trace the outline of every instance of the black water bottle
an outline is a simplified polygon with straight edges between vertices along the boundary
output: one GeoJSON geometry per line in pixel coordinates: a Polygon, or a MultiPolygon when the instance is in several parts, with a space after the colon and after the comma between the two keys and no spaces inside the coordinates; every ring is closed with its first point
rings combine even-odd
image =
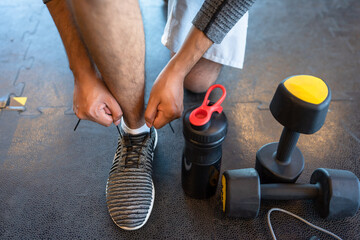
{"type": "Polygon", "coordinates": [[[226,90],[222,85],[216,84],[209,88],[206,94],[203,104],[199,108],[194,107],[185,111],[183,118],[183,133],[185,140],[185,145],[182,160],[182,186],[186,194],[194,198],[198,199],[211,197],[215,194],[218,183],[220,171],[222,154],[222,144],[225,138],[227,131],[227,119],[223,111],[221,104],[225,98],[226,94],[226,90]],[[211,103],[208,99],[210,92],[215,88],[220,88],[223,93],[221,97],[215,104],[211,103]]]}

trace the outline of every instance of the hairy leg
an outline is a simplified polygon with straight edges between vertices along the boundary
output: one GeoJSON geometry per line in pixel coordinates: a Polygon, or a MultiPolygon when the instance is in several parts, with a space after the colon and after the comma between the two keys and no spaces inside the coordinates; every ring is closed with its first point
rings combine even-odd
{"type": "MultiPolygon", "coordinates": [[[[184,87],[188,90],[195,93],[201,93],[206,92],[209,87],[214,84],[217,79],[223,65],[206,59],[205,58],[201,58],[192,69],[186,77],[184,81],[184,87]]],[[[174,53],[172,53],[172,56],[174,56],[174,53]]]]}
{"type": "Polygon", "coordinates": [[[138,128],[144,124],[144,93],[145,81],[144,72],[145,50],[145,40],[142,19],[138,0],[123,0],[119,1],[109,0],[90,0],[84,1],[68,0],[81,36],[101,74],[104,81],[109,89],[120,105],[123,112],[123,116],[126,123],[130,128],[138,128]]]}

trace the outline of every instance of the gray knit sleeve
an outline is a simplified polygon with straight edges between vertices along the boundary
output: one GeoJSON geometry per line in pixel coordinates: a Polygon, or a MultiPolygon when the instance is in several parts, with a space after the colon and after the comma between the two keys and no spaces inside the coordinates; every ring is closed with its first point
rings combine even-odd
{"type": "Polygon", "coordinates": [[[215,43],[221,43],[221,42],[225,36],[238,21],[249,9],[255,0],[205,0],[201,8],[193,20],[193,25],[204,33],[209,39],[215,43]]]}

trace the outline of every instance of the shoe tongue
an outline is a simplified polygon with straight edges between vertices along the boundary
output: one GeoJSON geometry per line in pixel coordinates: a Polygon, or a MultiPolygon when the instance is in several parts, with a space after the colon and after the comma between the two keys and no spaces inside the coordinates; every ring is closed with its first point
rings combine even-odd
{"type": "Polygon", "coordinates": [[[149,134],[150,133],[146,132],[134,135],[130,134],[124,132],[124,137],[127,138],[128,138],[128,140],[124,140],[130,145],[127,149],[127,163],[128,167],[138,166],[139,162],[141,157],[140,152],[142,152],[142,145],[145,143],[146,139],[146,138],[149,134]]]}

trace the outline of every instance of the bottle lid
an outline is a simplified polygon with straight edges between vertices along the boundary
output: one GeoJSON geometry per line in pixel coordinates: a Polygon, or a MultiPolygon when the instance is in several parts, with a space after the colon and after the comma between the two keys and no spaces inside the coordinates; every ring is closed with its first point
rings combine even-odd
{"type": "Polygon", "coordinates": [[[227,131],[227,127],[228,125],[226,116],[223,111],[221,114],[215,112],[213,113],[210,120],[211,124],[208,124],[202,129],[195,127],[190,123],[189,118],[191,111],[195,108],[192,108],[187,110],[184,114],[183,119],[183,134],[186,139],[195,144],[206,146],[213,146],[221,143],[225,138],[227,131]]]}
{"type": "Polygon", "coordinates": [[[219,144],[223,141],[227,132],[227,119],[220,104],[224,101],[226,94],[226,90],[222,85],[216,84],[209,88],[206,94],[204,101],[200,107],[196,107],[189,109],[184,113],[183,120],[183,133],[185,138],[191,141],[196,144],[207,145],[211,146],[219,144]],[[223,93],[220,99],[215,103],[209,101],[208,99],[211,91],[216,88],[221,88],[223,93]]]}
{"type": "Polygon", "coordinates": [[[221,113],[223,109],[221,105],[221,104],[224,100],[226,96],[226,91],[225,87],[219,84],[215,84],[209,88],[206,94],[203,102],[201,106],[197,108],[192,111],[189,118],[190,122],[195,128],[197,127],[206,126],[209,122],[213,113],[216,112],[221,113]],[[219,88],[221,89],[223,93],[219,100],[214,104],[209,106],[210,100],[208,100],[210,94],[215,88],[219,88]]]}

